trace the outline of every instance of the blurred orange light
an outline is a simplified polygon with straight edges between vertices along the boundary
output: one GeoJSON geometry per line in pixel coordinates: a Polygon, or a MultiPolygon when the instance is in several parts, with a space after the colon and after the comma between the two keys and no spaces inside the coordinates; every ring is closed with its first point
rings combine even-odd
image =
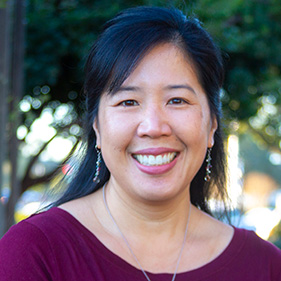
{"type": "Polygon", "coordinates": [[[64,164],[66,165],[63,165],[62,169],[62,173],[65,175],[70,175],[72,172],[73,167],[69,164],[64,164]]]}

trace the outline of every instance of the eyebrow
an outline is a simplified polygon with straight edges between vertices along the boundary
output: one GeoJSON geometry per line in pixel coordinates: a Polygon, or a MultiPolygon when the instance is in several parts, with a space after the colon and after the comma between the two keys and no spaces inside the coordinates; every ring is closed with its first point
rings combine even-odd
{"type": "Polygon", "coordinates": [[[186,89],[194,93],[195,95],[196,93],[195,91],[190,85],[186,84],[181,84],[177,85],[169,85],[164,88],[168,90],[177,89],[186,89]]]}
{"type": "Polygon", "coordinates": [[[125,91],[129,92],[130,91],[139,91],[140,89],[140,87],[130,86],[122,86],[118,88],[115,92],[125,91]]]}
{"type": "MultiPolygon", "coordinates": [[[[192,93],[196,94],[195,90],[189,85],[187,84],[177,84],[173,85],[168,85],[164,87],[164,90],[182,89],[186,89],[192,92],[192,93]]],[[[141,89],[140,87],[132,86],[121,86],[115,91],[113,92],[115,93],[123,91],[125,92],[136,91],[140,91],[141,89]]]]}

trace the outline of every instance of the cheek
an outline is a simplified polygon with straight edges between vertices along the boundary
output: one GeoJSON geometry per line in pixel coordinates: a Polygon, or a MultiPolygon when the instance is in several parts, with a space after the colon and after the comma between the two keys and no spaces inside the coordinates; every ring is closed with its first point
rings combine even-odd
{"type": "Polygon", "coordinates": [[[134,134],[135,123],[128,118],[124,120],[124,118],[120,118],[120,116],[116,115],[112,119],[112,115],[109,113],[104,116],[100,127],[102,147],[106,148],[108,152],[109,151],[120,152],[128,145],[132,138],[134,134]]]}
{"type": "Polygon", "coordinates": [[[181,134],[182,134],[191,141],[197,142],[199,141],[203,141],[204,137],[206,140],[209,130],[209,118],[207,118],[206,114],[201,110],[194,110],[188,112],[183,116],[182,117],[177,119],[176,123],[174,126],[180,135],[181,134]]]}
{"type": "Polygon", "coordinates": [[[127,163],[129,155],[128,148],[132,142],[133,137],[132,128],[133,125],[128,122],[121,120],[117,118],[111,119],[113,118],[104,118],[101,127],[101,143],[102,155],[105,163],[108,169],[112,175],[116,178],[118,174],[126,173],[127,167],[125,163],[127,163]]]}

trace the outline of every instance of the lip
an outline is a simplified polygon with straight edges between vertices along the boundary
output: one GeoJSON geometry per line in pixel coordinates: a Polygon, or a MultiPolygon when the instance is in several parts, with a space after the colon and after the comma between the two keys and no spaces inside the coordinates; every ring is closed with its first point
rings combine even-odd
{"type": "Polygon", "coordinates": [[[172,162],[165,164],[157,166],[147,166],[143,165],[140,163],[133,157],[132,158],[136,165],[139,170],[144,173],[151,175],[160,175],[166,173],[172,169],[175,166],[178,159],[179,154],[178,150],[173,149],[169,148],[160,147],[158,148],[150,148],[139,150],[133,153],[132,154],[132,155],[136,154],[149,155],[154,155],[154,156],[167,153],[176,152],[177,154],[175,158],[172,162]]]}

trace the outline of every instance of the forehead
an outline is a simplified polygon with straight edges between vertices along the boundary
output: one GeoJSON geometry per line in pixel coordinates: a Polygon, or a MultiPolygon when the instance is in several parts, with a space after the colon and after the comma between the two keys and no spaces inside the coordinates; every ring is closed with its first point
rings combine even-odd
{"type": "Polygon", "coordinates": [[[132,83],[154,84],[177,83],[190,83],[197,87],[201,88],[196,72],[194,65],[191,60],[188,56],[182,49],[175,45],[170,43],[158,45],[150,50],[141,60],[136,67],[124,82],[122,86],[132,83]]]}

